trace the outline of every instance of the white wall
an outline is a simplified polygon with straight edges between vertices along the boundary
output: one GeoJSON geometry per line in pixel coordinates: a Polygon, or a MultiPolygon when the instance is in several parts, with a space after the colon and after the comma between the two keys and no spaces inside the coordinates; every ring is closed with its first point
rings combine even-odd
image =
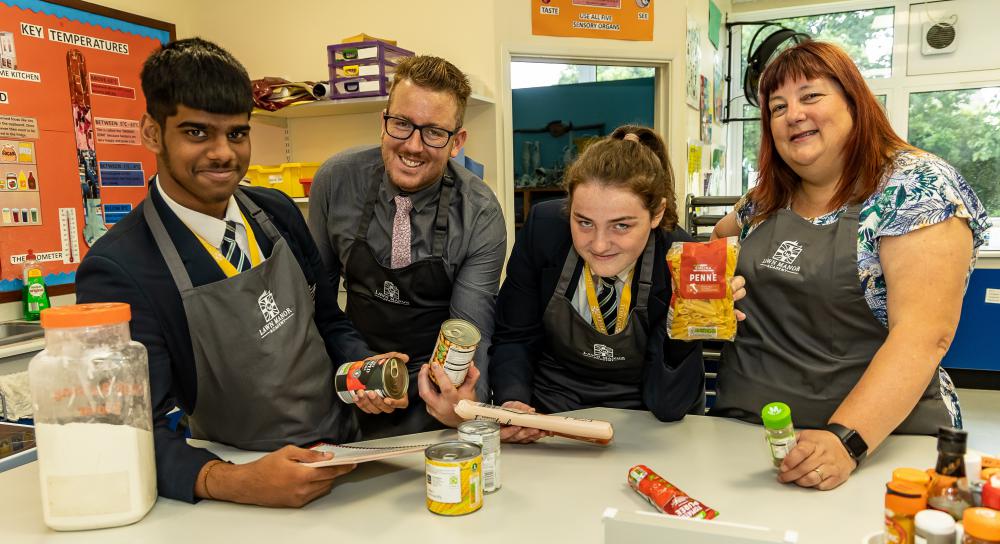
{"type": "Polygon", "coordinates": [[[909,7],[907,75],[916,75],[953,73],[981,70],[1000,69],[1000,54],[996,45],[997,25],[1000,20],[1000,3],[995,0],[950,0],[952,1],[911,3],[909,7]],[[923,24],[949,20],[950,16],[956,16],[956,50],[950,53],[927,55],[920,53],[923,34],[923,24]]]}

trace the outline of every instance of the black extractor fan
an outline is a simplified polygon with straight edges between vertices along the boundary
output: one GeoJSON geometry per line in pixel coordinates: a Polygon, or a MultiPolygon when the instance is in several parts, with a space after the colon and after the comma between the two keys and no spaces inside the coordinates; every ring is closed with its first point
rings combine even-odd
{"type": "Polygon", "coordinates": [[[810,35],[783,27],[775,23],[769,23],[759,28],[752,38],[746,62],[746,67],[743,77],[744,95],[747,102],[754,106],[759,108],[759,97],[758,93],[760,76],[769,61],[781,51],[797,44],[810,40],[810,35]],[[779,27],[758,44],[757,40],[766,28],[779,27]]]}

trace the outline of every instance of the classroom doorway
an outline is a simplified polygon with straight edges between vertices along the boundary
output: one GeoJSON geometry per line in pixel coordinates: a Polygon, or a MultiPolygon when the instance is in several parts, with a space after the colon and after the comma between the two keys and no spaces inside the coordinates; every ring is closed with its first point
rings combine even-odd
{"type": "Polygon", "coordinates": [[[622,124],[635,124],[661,128],[657,120],[661,65],[635,63],[621,64],[598,60],[590,62],[524,58],[512,58],[510,65],[511,118],[509,162],[507,166],[508,178],[513,187],[513,215],[515,231],[523,225],[532,204],[565,196],[561,185],[564,170],[590,143],[608,134],[622,124]]]}

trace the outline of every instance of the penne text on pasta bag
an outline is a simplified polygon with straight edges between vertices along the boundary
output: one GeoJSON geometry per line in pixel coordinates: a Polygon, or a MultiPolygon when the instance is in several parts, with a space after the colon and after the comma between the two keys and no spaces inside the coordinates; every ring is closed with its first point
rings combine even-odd
{"type": "Polygon", "coordinates": [[[734,302],[730,282],[735,273],[740,246],[735,236],[707,242],[674,242],[666,255],[673,288],[667,321],[667,331],[670,338],[678,340],[722,340],[731,341],[735,338],[737,321],[734,310],[734,302]]]}

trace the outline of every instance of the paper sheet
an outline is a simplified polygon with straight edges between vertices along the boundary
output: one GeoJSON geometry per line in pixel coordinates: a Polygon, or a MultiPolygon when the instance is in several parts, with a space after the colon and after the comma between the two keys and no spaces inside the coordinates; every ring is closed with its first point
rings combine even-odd
{"type": "MultiPolygon", "coordinates": [[[[347,447],[328,444],[321,444],[311,448],[321,451],[334,453],[333,459],[303,464],[307,467],[319,467],[361,463],[395,457],[424,451],[429,444],[369,448],[362,446],[353,446],[347,447]]],[[[242,450],[231,446],[203,440],[187,439],[190,446],[207,449],[224,460],[237,464],[243,464],[255,461],[268,453],[242,450]]]]}

